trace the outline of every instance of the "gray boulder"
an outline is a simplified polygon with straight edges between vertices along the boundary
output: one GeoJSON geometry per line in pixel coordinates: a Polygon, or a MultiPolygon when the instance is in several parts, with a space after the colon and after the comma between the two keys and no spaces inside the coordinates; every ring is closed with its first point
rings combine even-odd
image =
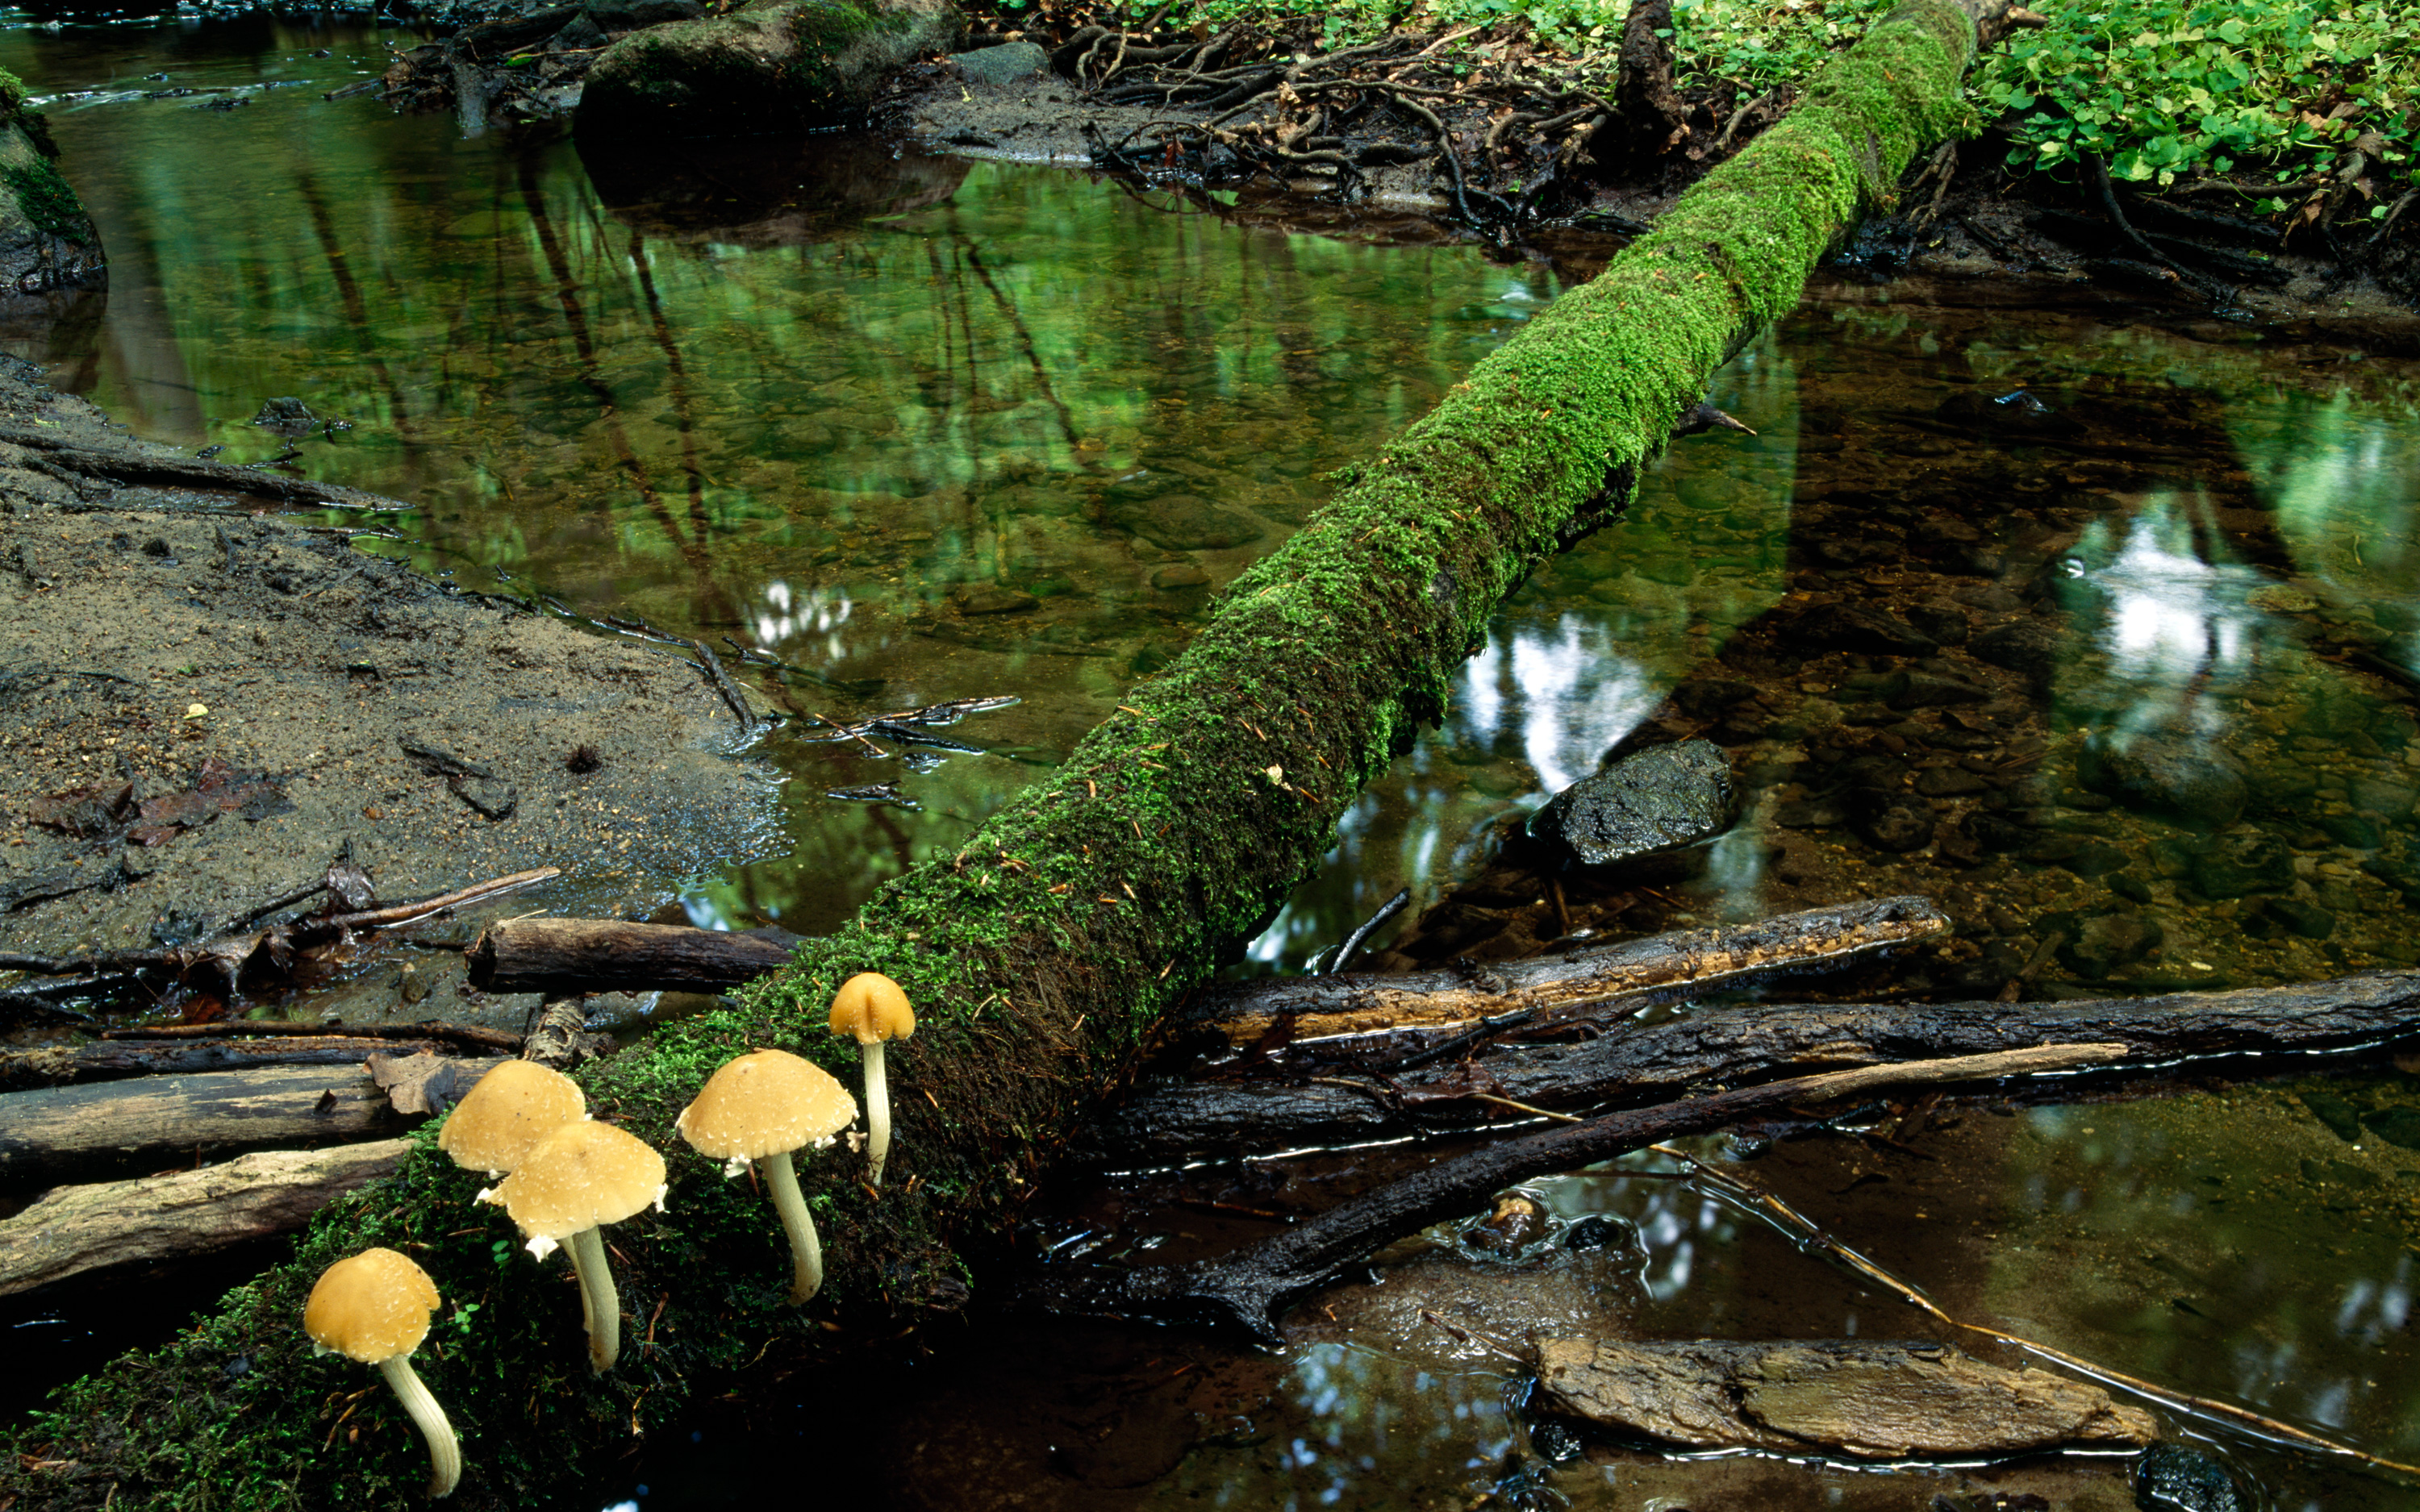
{"type": "Polygon", "coordinates": [[[963,77],[972,83],[1004,85],[1040,73],[1047,67],[1048,54],[1036,43],[1019,40],[951,55],[947,61],[956,67],[963,77]]]}
{"type": "Polygon", "coordinates": [[[1531,817],[1527,829],[1531,838],[1561,844],[1584,865],[1604,865],[1698,844],[1724,832],[1738,817],[1738,792],[1723,749],[1708,741],[1691,740],[1638,751],[1566,788],[1531,817]]]}
{"type": "Polygon", "coordinates": [[[927,54],[947,50],[964,32],[963,18],[946,0],[758,0],[728,14],[655,26],[624,38],[602,54],[589,72],[575,117],[575,131],[590,140],[644,140],[786,132],[839,124],[860,116],[890,72],[927,54]]]}

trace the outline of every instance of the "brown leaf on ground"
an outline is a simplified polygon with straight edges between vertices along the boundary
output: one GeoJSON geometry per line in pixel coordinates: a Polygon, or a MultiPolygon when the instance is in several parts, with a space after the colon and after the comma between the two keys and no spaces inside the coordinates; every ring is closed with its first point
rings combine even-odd
{"type": "Polygon", "coordinates": [[[365,1069],[397,1113],[413,1116],[440,1113],[457,1103],[495,1062],[493,1058],[467,1059],[421,1051],[406,1057],[378,1052],[366,1057],[365,1069]]]}
{"type": "Polygon", "coordinates": [[[105,833],[131,818],[132,782],[88,785],[34,801],[27,812],[28,823],[81,838],[92,838],[105,833]]]}

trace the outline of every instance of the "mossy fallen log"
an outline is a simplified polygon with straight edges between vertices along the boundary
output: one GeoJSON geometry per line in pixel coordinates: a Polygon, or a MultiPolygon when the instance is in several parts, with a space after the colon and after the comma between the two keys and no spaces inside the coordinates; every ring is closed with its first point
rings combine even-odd
{"type": "Polygon", "coordinates": [[[593,1110],[668,1152],[670,1208],[612,1230],[633,1345],[621,1369],[592,1379],[562,1262],[496,1261],[504,1221],[469,1201],[483,1181],[449,1166],[423,1135],[395,1179],[333,1206],[286,1265],[237,1291],[171,1347],[121,1360],[16,1430],[0,1485],[20,1505],[305,1506],[411,1504],[427,1472],[416,1439],[389,1404],[366,1397],[343,1436],[331,1435],[326,1404],[360,1384],[341,1361],[314,1360],[294,1321],[318,1268],[372,1243],[405,1250],[473,1317],[441,1321],[422,1373],[463,1434],[462,1506],[531,1505],[772,1348],[798,1354],[963,1305],[970,1272],[1069,1133],[1123,1079],[1139,1045],[1173,1002],[1262,925],[1331,845],[1339,815],[1444,706],[1450,680],[1507,594],[1554,550],[1612,517],[1714,371],[1798,299],[1807,274],[1863,208],[1883,199],[1916,150],[1961,124],[1960,80],[1997,0],[1912,0],[1828,66],[1793,115],[1698,186],[1592,283],[1559,300],[1367,465],[1286,546],[1240,578],[1186,654],[949,858],[900,877],[783,975],[749,985],[736,1007],[666,1026],[647,1044],[582,1072],[593,1110]],[[770,1210],[674,1136],[671,1122],[717,1064],[746,1048],[778,1044],[856,1080],[858,1048],[823,1031],[824,1003],[842,979],[864,969],[898,979],[920,1006],[919,1033],[890,1047],[896,1134],[878,1198],[844,1146],[811,1154],[799,1173],[824,1240],[828,1285],[808,1308],[781,1305],[790,1271],[770,1210]]]}

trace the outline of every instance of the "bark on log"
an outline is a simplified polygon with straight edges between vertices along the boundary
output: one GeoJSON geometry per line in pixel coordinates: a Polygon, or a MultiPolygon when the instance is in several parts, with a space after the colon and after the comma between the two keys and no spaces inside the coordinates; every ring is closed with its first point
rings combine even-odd
{"type": "Polygon", "coordinates": [[[386,1098],[360,1070],[304,1067],[271,1068],[55,1088],[0,1095],[0,1188],[116,1177],[255,1149],[351,1143],[396,1134],[407,1125],[390,1110],[386,1098]]]}
{"type": "Polygon", "coordinates": [[[166,1264],[301,1228],[328,1203],[396,1170],[409,1149],[409,1141],[397,1138],[316,1151],[269,1151],[244,1155],[219,1165],[160,1177],[53,1189],[14,1217],[0,1221],[0,1297],[139,1266],[166,1264]]]}
{"type": "Polygon", "coordinates": [[[2138,1449],[2160,1436],[2156,1419],[2139,1408],[2120,1405],[2100,1387],[2043,1372],[1995,1367],[1944,1344],[1849,1341],[1739,1343],[1702,1340],[1665,1343],[1546,1339],[1539,1343],[1538,1407],[1637,1439],[1702,1451],[1749,1449],[1782,1455],[1816,1454],[1869,1460],[2004,1458],[2064,1448],[2138,1449]]]}
{"type": "Polygon", "coordinates": [[[0,1090],[16,1090],[153,1075],[254,1070],[274,1066],[357,1066],[373,1053],[407,1055],[423,1050],[442,1054],[455,1048],[442,1041],[339,1035],[266,1040],[217,1039],[157,1041],[110,1040],[0,1053],[0,1090]]]}
{"type": "Polygon", "coordinates": [[[2056,1004],[1748,1005],[1697,1011],[1575,1043],[1493,1047],[1470,1063],[1382,1080],[1343,1066],[1317,1070],[1319,1081],[1199,1082],[1150,1088],[1094,1122],[1083,1136],[1092,1159],[1130,1166],[1200,1156],[1234,1156],[1261,1147],[1357,1142],[1414,1130],[1443,1131],[1524,1118],[1476,1093],[1563,1112],[1664,1102],[1699,1087],[1736,1085],[1838,1066],[1973,1055],[2044,1042],[2118,1041],[2142,1058],[2385,1049],[2420,1034],[2420,972],[2395,970],[2300,986],[2056,1004]]]}
{"type": "Polygon", "coordinates": [[[504,922],[486,929],[465,953],[471,984],[491,994],[536,992],[555,995],[612,991],[668,991],[718,994],[786,965],[799,937],[782,931],[734,933],[614,920],[539,918],[504,922]]]}
{"type": "MultiPolygon", "coordinates": [[[[822,1325],[834,1318],[895,1326],[964,1304],[968,1258],[997,1247],[1044,1165],[1126,1071],[1168,1008],[1268,917],[1331,848],[1339,815],[1444,706],[1451,677],[1509,592],[1560,546],[1611,518],[1716,368],[1798,300],[1807,274],[1867,203],[1886,193],[1916,151],[1963,119],[1961,84],[1988,0],[1912,0],[1824,66],[1799,109],[1685,194],[1592,282],[1551,304],[1350,480],[1288,543],[1236,579],[1193,643],[1044,779],[1000,810],[957,853],[887,884],[847,928],[804,948],[794,967],[739,989],[737,1005],[664,1026],[647,1044],[582,1070],[592,1106],[668,1152],[671,1208],[615,1228],[623,1295],[651,1298],[645,1362],[595,1378],[551,1327],[473,1329],[427,1371],[432,1392],[493,1424],[458,1505],[530,1505],[590,1473],[597,1450],[674,1420],[699,1388],[777,1343],[799,1354],[843,1341],[822,1325]],[[894,1133],[885,1187],[869,1196],[861,1164],[839,1145],[799,1163],[825,1234],[826,1287],[810,1307],[778,1305],[789,1271],[764,1207],[675,1139],[671,1122],[714,1068],[741,1049],[778,1044],[855,1077],[857,1046],[823,1030],[829,994],[861,969],[893,976],[920,1007],[917,1036],[889,1046],[894,1133]],[[548,1432],[515,1431],[534,1399],[551,1407],[548,1432]]],[[[171,1349],[117,1364],[19,1438],[83,1467],[69,1486],[0,1454],[0,1492],[46,1501],[140,1498],[167,1484],[280,1485],[305,1504],[411,1505],[426,1474],[398,1438],[328,1445],[317,1413],[345,1374],[311,1356],[290,1326],[318,1268],[369,1242],[406,1246],[445,1292],[560,1312],[562,1296],[494,1263],[502,1219],[466,1205],[478,1184],[417,1150],[397,1179],[413,1199],[348,1203],[276,1269],[171,1349]],[[231,1348],[254,1364],[240,1381],[222,1368],[231,1348]]]]}
{"type": "Polygon", "coordinates": [[[1207,993],[1177,1021],[1210,1026],[1240,1045],[1259,1041],[1282,1014],[1292,1014],[1294,1041],[1397,1028],[1469,1024],[1519,1012],[1549,1024],[1564,1011],[1621,1000],[1638,1007],[1661,998],[1732,987],[1794,969],[1827,969],[1930,938],[1947,929],[1949,919],[1924,898],[1902,897],[1810,909],[1749,924],[1683,932],[1515,963],[1397,975],[1357,973],[1261,979],[1207,993]]]}

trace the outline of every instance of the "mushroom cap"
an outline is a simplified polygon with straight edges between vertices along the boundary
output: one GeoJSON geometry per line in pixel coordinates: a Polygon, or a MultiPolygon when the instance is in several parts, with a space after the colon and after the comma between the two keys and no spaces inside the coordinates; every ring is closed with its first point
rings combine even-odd
{"type": "Polygon", "coordinates": [[[425,1337],[441,1297],[431,1278],[411,1258],[390,1248],[375,1247],[333,1263],[318,1278],[305,1305],[304,1329],[321,1352],[338,1352],[361,1363],[376,1365],[399,1355],[410,1355],[425,1337]]]}
{"type": "Polygon", "coordinates": [[[623,1221],[662,1197],[667,1179],[662,1156],[637,1137],[613,1125],[591,1119],[564,1125],[548,1134],[490,1196],[533,1240],[557,1241],[597,1226],[623,1221]]]}
{"type": "Polygon", "coordinates": [[[826,1140],[856,1120],[856,1100],[840,1082],[813,1063],[780,1049],[763,1049],[737,1057],[719,1068],[675,1124],[690,1146],[708,1157],[732,1161],[754,1160],[826,1140]]]}
{"type": "Polygon", "coordinates": [[[462,1167],[495,1175],[514,1169],[555,1128],[586,1118],[584,1094],[568,1077],[530,1060],[506,1060],[486,1072],[449,1116],[438,1136],[438,1145],[462,1167]]]}
{"type": "Polygon", "coordinates": [[[840,986],[832,1001],[829,1026],[832,1033],[851,1033],[862,1045],[912,1035],[915,1027],[914,1012],[902,987],[884,974],[869,972],[853,976],[840,986]]]}

